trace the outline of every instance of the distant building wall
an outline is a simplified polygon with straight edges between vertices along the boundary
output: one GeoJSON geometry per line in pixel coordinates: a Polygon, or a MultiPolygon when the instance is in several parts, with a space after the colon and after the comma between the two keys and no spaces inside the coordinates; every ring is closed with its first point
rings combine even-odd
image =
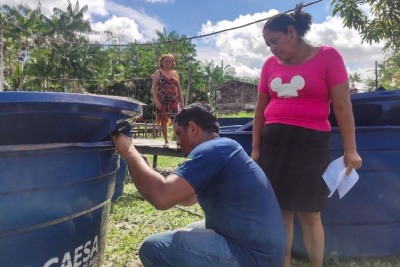
{"type": "Polygon", "coordinates": [[[245,82],[233,80],[215,88],[216,104],[216,110],[220,113],[235,113],[241,111],[254,112],[255,106],[257,99],[257,85],[245,82]]]}

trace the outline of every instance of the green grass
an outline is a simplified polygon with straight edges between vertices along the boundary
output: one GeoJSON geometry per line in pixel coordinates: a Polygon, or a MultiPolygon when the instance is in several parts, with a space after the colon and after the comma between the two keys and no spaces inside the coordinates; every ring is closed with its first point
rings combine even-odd
{"type": "MultiPolygon", "coordinates": [[[[143,200],[133,185],[128,177],[122,196],[117,202],[113,203],[110,216],[103,267],[142,267],[138,258],[138,249],[142,240],[149,235],[182,227],[194,221],[203,219],[203,214],[200,208],[197,204],[191,207],[182,207],[178,206],[166,211],[159,211],[152,207],[147,201],[143,200]]],[[[324,267],[400,267],[400,255],[392,257],[345,260],[340,260],[333,256],[326,258],[324,267]]],[[[185,158],[181,158],[159,156],[157,167],[161,173],[166,174],[178,166],[185,158]]],[[[308,261],[303,259],[293,259],[292,263],[292,267],[309,267],[308,261]]],[[[149,162],[153,160],[152,155],[147,155],[149,162]]]]}
{"type": "MultiPolygon", "coordinates": [[[[185,160],[185,158],[177,157],[158,156],[157,161],[157,169],[159,169],[161,171],[170,171],[175,168],[181,163],[185,160]]],[[[146,156],[150,163],[154,162],[153,161],[153,155],[146,155],[146,156]]]]}
{"type": "Polygon", "coordinates": [[[253,118],[254,116],[254,112],[248,113],[250,112],[239,111],[241,112],[229,114],[217,114],[217,117],[220,118],[253,118]]]}
{"type": "MultiPolygon", "coordinates": [[[[203,219],[203,213],[197,204],[190,207],[184,207],[178,206],[166,211],[158,211],[142,198],[133,185],[128,176],[128,180],[125,184],[124,191],[121,197],[117,202],[113,203],[110,216],[103,267],[142,267],[138,258],[138,249],[142,240],[149,235],[182,227],[194,221],[203,219]]],[[[395,257],[348,260],[339,260],[333,256],[329,257],[325,260],[325,267],[400,267],[400,255],[395,257]]],[[[166,174],[184,160],[183,158],[159,157],[159,163],[158,165],[160,172],[166,174]]],[[[307,261],[303,259],[294,259],[292,262],[292,267],[308,267],[309,265],[307,261]]],[[[148,160],[152,160],[150,156],[148,160]]]]}
{"type": "MultiPolygon", "coordinates": [[[[190,207],[184,207],[178,206],[166,211],[159,211],[152,207],[147,201],[143,200],[131,182],[127,182],[121,197],[117,202],[113,203],[109,222],[107,239],[106,244],[106,250],[103,267],[138,267],[142,266],[138,258],[138,249],[142,240],[147,236],[152,234],[183,227],[189,223],[199,220],[203,218],[203,214],[200,208],[197,204],[190,207]]],[[[325,267],[400,267],[400,256],[394,257],[365,259],[349,260],[339,260],[334,257],[330,257],[325,260],[325,267]]],[[[309,267],[307,260],[298,259],[292,260],[292,267],[309,267]]]]}
{"type": "Polygon", "coordinates": [[[138,249],[141,242],[146,236],[157,233],[182,227],[194,221],[204,219],[203,214],[199,206],[184,207],[178,206],[172,209],[165,211],[159,211],[152,207],[147,201],[143,200],[135,188],[132,183],[126,183],[121,197],[117,202],[113,203],[110,216],[106,245],[106,250],[103,267],[135,267],[142,266],[138,258],[138,249]]]}

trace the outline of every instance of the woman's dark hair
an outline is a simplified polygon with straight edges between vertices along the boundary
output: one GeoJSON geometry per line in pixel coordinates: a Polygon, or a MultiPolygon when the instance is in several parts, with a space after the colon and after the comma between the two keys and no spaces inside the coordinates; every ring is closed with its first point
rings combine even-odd
{"type": "Polygon", "coordinates": [[[293,26],[296,30],[298,35],[303,38],[310,29],[312,22],[312,18],[310,14],[302,11],[303,5],[302,3],[297,4],[294,12],[289,14],[284,13],[280,13],[270,18],[265,24],[263,28],[263,31],[269,30],[275,32],[282,32],[286,34],[288,33],[288,27],[293,26]]]}
{"type": "Polygon", "coordinates": [[[199,103],[194,103],[189,105],[183,109],[176,115],[173,122],[177,124],[181,127],[187,129],[190,121],[194,122],[203,130],[209,132],[214,132],[219,133],[219,126],[217,117],[214,114],[210,105],[206,103],[202,103],[198,102],[199,103]]]}

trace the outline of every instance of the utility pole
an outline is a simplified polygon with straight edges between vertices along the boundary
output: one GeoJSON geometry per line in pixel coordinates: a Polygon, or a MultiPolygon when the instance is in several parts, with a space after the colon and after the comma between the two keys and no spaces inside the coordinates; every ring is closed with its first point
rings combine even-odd
{"type": "Polygon", "coordinates": [[[3,22],[1,12],[0,15],[0,92],[4,91],[4,64],[3,47],[3,22]]]}

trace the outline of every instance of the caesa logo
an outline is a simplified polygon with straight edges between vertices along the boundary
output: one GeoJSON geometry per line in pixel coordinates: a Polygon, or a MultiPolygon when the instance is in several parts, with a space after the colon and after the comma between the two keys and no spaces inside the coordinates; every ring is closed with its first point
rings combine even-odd
{"type": "Polygon", "coordinates": [[[98,254],[99,250],[98,245],[98,236],[96,235],[93,241],[90,240],[83,244],[75,248],[74,250],[65,252],[62,257],[55,257],[48,260],[42,267],[93,267],[98,266],[98,254]]]}

